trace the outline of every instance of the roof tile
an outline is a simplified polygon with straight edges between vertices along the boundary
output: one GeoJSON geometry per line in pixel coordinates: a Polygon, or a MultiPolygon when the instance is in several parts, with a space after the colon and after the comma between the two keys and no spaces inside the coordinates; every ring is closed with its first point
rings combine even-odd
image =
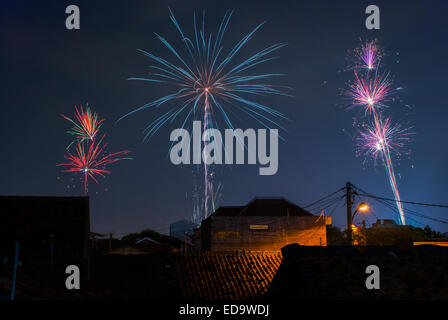
{"type": "Polygon", "coordinates": [[[178,271],[178,275],[182,294],[185,298],[213,300],[228,299],[234,300],[245,299],[253,299],[262,297],[267,290],[281,262],[281,252],[194,252],[188,253],[177,253],[176,260],[178,271]]]}

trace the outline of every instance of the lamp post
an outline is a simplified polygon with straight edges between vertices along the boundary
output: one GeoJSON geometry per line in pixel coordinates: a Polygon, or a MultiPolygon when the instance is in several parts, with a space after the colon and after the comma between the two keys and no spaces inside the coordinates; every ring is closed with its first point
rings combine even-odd
{"type": "Polygon", "coordinates": [[[352,227],[351,229],[352,221],[352,202],[353,198],[352,191],[352,186],[350,182],[347,182],[345,187],[346,193],[346,199],[347,219],[347,239],[351,246],[352,240],[351,242],[352,236],[352,227]]]}
{"type": "Polygon", "coordinates": [[[54,264],[54,234],[50,234],[50,265],[53,266],[54,264]]]}
{"type": "Polygon", "coordinates": [[[359,211],[364,212],[366,212],[371,209],[370,208],[368,204],[364,202],[360,202],[362,203],[359,203],[353,215],[350,215],[350,220],[347,227],[349,236],[350,245],[354,244],[353,243],[352,227],[352,223],[357,212],[359,211]]]}

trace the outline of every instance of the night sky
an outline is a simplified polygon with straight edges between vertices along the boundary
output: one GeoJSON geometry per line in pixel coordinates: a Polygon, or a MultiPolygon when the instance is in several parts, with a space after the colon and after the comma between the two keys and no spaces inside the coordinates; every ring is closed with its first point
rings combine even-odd
{"type": "MultiPolygon", "coordinates": [[[[116,124],[117,119],[129,111],[161,96],[165,89],[161,85],[125,80],[130,77],[144,77],[151,61],[136,51],[142,49],[164,57],[170,54],[155,37],[154,31],[180,46],[179,37],[169,18],[169,6],[187,34],[192,32],[193,13],[205,9],[207,28],[215,33],[226,9],[236,9],[223,43],[228,49],[261,22],[268,21],[239,55],[244,58],[274,43],[284,42],[289,45],[276,52],[281,58],[256,68],[259,73],[287,73],[286,77],[274,83],[293,87],[293,98],[269,96],[262,99],[266,104],[279,110],[290,119],[280,123],[287,129],[279,146],[279,170],[275,176],[258,176],[258,165],[222,167],[219,179],[224,187],[219,205],[243,205],[256,196],[282,196],[299,205],[304,206],[342,187],[348,181],[373,194],[389,198],[393,196],[384,168],[357,156],[352,137],[356,132],[351,124],[358,111],[346,111],[340,90],[352,74],[341,72],[346,66],[346,51],[359,45],[359,38],[377,38],[386,51],[385,66],[394,76],[394,84],[405,88],[400,94],[401,101],[393,104],[390,113],[396,120],[411,121],[417,134],[410,146],[412,153],[410,159],[403,159],[396,168],[402,200],[448,204],[448,172],[446,78],[448,49],[446,16],[448,5],[445,1],[384,1],[174,1],[44,1],[3,0],[0,7],[1,63],[1,166],[0,195],[47,195],[70,196],[82,195],[83,189],[78,177],[61,172],[60,164],[71,138],[65,133],[71,125],[59,115],[73,115],[74,106],[89,104],[105,121],[109,151],[132,150],[133,159],[110,166],[112,173],[98,185],[90,182],[91,229],[98,232],[113,232],[119,235],[148,228],[167,233],[169,223],[193,216],[192,187],[192,168],[172,165],[168,157],[169,135],[172,129],[180,127],[180,123],[162,128],[154,138],[144,144],[142,130],[158,115],[147,109],[116,124]],[[368,31],[365,27],[365,7],[370,4],[377,4],[381,11],[381,30],[368,31]],[[65,28],[65,6],[77,4],[81,12],[81,29],[70,31],[65,28]]],[[[408,206],[426,215],[447,220],[448,209],[408,206]]],[[[397,215],[373,201],[372,208],[377,217],[398,219],[397,215]]],[[[345,226],[345,208],[342,204],[333,214],[334,225],[345,226]]],[[[238,128],[259,128],[259,124],[244,116],[234,124],[238,128]]],[[[440,231],[448,232],[448,225],[417,218],[419,222],[440,231]]],[[[372,214],[365,217],[370,223],[376,220],[372,214]]]]}

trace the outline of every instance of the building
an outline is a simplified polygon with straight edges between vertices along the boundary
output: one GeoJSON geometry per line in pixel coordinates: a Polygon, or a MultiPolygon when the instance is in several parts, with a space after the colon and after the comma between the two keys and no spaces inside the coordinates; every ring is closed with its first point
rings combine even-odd
{"type": "Polygon", "coordinates": [[[145,251],[131,246],[121,246],[121,247],[111,250],[110,254],[127,255],[144,255],[149,253],[145,251]]]}
{"type": "Polygon", "coordinates": [[[317,300],[321,301],[332,300],[373,300],[377,301],[396,300],[448,300],[448,292],[447,288],[448,248],[431,245],[420,245],[403,250],[395,246],[369,246],[365,247],[347,246],[309,247],[292,244],[282,248],[282,261],[264,297],[268,300],[317,300]],[[378,266],[380,271],[380,290],[366,290],[369,275],[365,269],[371,265],[378,266]]]}
{"type": "Polygon", "coordinates": [[[398,226],[395,222],[394,220],[390,219],[379,219],[374,223],[373,222],[372,227],[375,228],[395,228],[398,226]]]}
{"type": "Polygon", "coordinates": [[[448,241],[422,241],[420,242],[413,242],[414,247],[415,246],[422,245],[434,245],[439,246],[448,247],[448,241]]]}
{"type": "Polygon", "coordinates": [[[326,246],[326,224],[331,222],[330,218],[322,216],[315,216],[296,205],[282,198],[256,198],[245,206],[229,207],[220,207],[209,217],[203,221],[199,230],[200,234],[200,250],[223,251],[243,250],[264,251],[278,251],[287,244],[294,243],[310,246],[326,246]]]}
{"type": "Polygon", "coordinates": [[[29,265],[59,264],[63,265],[72,264],[82,265],[88,261],[89,234],[90,230],[89,215],[89,197],[44,197],[22,196],[0,196],[0,257],[13,258],[16,242],[19,242],[19,257],[24,266],[29,265]]]}
{"type": "Polygon", "coordinates": [[[109,254],[122,255],[136,255],[156,253],[176,252],[182,249],[185,243],[178,239],[163,235],[158,241],[150,237],[144,237],[131,240],[116,239],[111,237],[107,239],[96,239],[91,239],[91,255],[105,255],[109,254]]]}
{"type": "Polygon", "coordinates": [[[178,239],[183,241],[187,240],[189,242],[194,233],[194,229],[198,227],[198,225],[188,220],[184,219],[170,224],[170,236],[178,239]]]}

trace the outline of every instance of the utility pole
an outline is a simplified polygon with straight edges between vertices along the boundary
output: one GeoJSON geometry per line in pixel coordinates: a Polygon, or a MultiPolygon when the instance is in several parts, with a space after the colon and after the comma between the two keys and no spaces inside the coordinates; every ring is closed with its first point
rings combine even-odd
{"type": "Polygon", "coordinates": [[[112,235],[114,234],[110,233],[109,236],[109,249],[108,247],[109,254],[111,254],[112,248],[112,235]]]}
{"type": "Polygon", "coordinates": [[[346,182],[346,196],[347,216],[347,237],[350,245],[352,245],[352,190],[351,186],[352,186],[350,182],[346,182]]]}
{"type": "Polygon", "coordinates": [[[19,250],[19,242],[16,242],[15,251],[14,263],[13,276],[11,292],[10,299],[13,300],[15,299],[15,291],[16,285],[17,271],[19,260],[18,262],[19,250]]]}
{"type": "Polygon", "coordinates": [[[50,234],[50,265],[53,266],[54,264],[54,234],[50,234]]]}
{"type": "Polygon", "coordinates": [[[368,245],[366,243],[366,231],[365,220],[363,220],[362,223],[362,234],[363,244],[364,246],[368,245]]]}

